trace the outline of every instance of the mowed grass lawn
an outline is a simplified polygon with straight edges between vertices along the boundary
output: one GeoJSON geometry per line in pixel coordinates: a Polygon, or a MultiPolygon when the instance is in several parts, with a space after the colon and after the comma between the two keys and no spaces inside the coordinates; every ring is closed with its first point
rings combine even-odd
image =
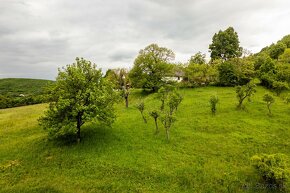
{"type": "MultiPolygon", "coordinates": [[[[33,192],[78,193],[101,192],[244,192],[267,192],[262,188],[256,189],[254,185],[260,181],[251,164],[250,159],[255,154],[268,153],[266,154],[279,153],[290,154],[290,105],[285,104],[282,99],[275,97],[276,102],[272,105],[273,117],[268,117],[266,106],[262,99],[267,90],[259,87],[251,102],[246,101],[247,111],[237,111],[235,107],[237,102],[234,88],[228,88],[206,87],[207,88],[186,89],[180,90],[184,98],[176,114],[177,119],[171,130],[171,139],[169,143],[166,141],[165,132],[160,122],[161,131],[158,135],[154,135],[154,123],[150,116],[148,124],[144,123],[139,112],[135,106],[141,96],[144,100],[147,109],[160,106],[160,102],[156,99],[156,95],[142,95],[138,90],[131,96],[130,107],[126,109],[124,104],[116,105],[117,119],[111,128],[93,124],[86,124],[82,129],[82,140],[80,144],[65,144],[57,143],[47,140],[46,132],[38,125],[37,120],[47,106],[46,104],[0,110],[0,193],[6,193],[19,192],[24,193],[33,192]],[[212,94],[217,94],[220,100],[216,116],[211,115],[208,101],[212,94]],[[245,184],[249,188],[244,188],[245,184]]],[[[290,188],[288,181],[286,187],[290,188]]]]}

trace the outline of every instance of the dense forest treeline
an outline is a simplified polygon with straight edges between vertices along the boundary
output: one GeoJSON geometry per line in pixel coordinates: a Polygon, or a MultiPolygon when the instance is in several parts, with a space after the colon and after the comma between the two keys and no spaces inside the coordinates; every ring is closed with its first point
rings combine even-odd
{"type": "MultiPolygon", "coordinates": [[[[221,30],[213,35],[212,42],[209,46],[210,60],[206,61],[206,54],[198,52],[189,58],[188,62],[184,63],[174,62],[175,56],[174,52],[170,48],[161,47],[156,44],[152,44],[141,50],[136,58],[132,69],[109,69],[105,75],[106,79],[113,84],[114,88],[123,91],[123,96],[128,103],[129,88],[141,88],[156,91],[161,87],[169,84],[181,87],[195,87],[211,85],[218,86],[231,86],[244,85],[255,79],[259,80],[260,84],[273,91],[278,95],[285,90],[289,90],[290,78],[290,35],[285,36],[280,40],[264,48],[258,53],[253,54],[240,46],[239,38],[237,33],[231,26],[223,31],[221,30]]],[[[53,81],[20,79],[0,79],[0,108],[6,108],[26,105],[47,102],[44,92],[43,87],[53,81]]]]}
{"type": "Polygon", "coordinates": [[[8,78],[4,79],[0,79],[0,109],[14,107],[22,106],[47,102],[46,96],[45,93],[45,87],[53,83],[53,81],[47,80],[34,79],[14,78],[8,78]]]}
{"type": "Polygon", "coordinates": [[[133,68],[129,71],[125,69],[114,69],[108,70],[105,76],[108,80],[114,84],[116,88],[120,89],[130,86],[130,87],[148,89],[154,91],[166,84],[173,84],[182,87],[195,87],[211,85],[220,86],[231,86],[244,85],[255,79],[259,80],[260,84],[276,92],[278,95],[285,90],[289,90],[290,76],[290,34],[284,37],[276,43],[264,48],[258,53],[254,54],[240,46],[238,35],[231,26],[228,29],[215,33],[209,46],[209,50],[211,59],[207,62],[206,58],[206,54],[199,52],[195,54],[185,63],[174,63],[175,55],[173,51],[167,48],[158,46],[157,44],[152,44],[141,50],[135,60],[133,68]]]}

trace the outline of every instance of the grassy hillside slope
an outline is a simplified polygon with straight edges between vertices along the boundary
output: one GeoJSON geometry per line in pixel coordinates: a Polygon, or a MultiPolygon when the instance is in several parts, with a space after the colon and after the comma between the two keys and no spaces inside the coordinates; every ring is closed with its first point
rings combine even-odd
{"type": "Polygon", "coordinates": [[[0,79],[0,95],[3,94],[13,96],[19,96],[19,94],[29,95],[33,95],[41,93],[43,91],[43,87],[52,82],[53,81],[48,80],[34,79],[14,78],[7,78],[5,79],[0,79]]]}
{"type": "MultiPolygon", "coordinates": [[[[273,105],[273,117],[267,116],[266,105],[261,101],[266,89],[259,88],[252,101],[246,103],[247,111],[239,111],[235,109],[236,101],[234,88],[224,88],[206,87],[208,88],[187,89],[181,90],[184,99],[177,113],[177,121],[172,128],[170,143],[165,141],[165,132],[162,128],[160,135],[155,136],[153,119],[149,119],[148,125],[144,124],[140,114],[133,105],[137,103],[139,97],[143,97],[147,107],[160,105],[153,95],[143,95],[135,93],[129,108],[125,109],[123,104],[117,105],[117,120],[110,129],[99,125],[87,124],[82,128],[83,141],[77,145],[56,144],[46,139],[46,133],[37,125],[37,118],[41,116],[46,106],[46,104],[0,110],[0,192],[7,193],[17,192],[26,193],[40,192],[63,193],[118,192],[244,192],[267,192],[262,189],[255,189],[255,185],[259,179],[252,167],[250,161],[251,156],[262,153],[283,153],[290,156],[290,133],[289,129],[290,121],[290,108],[279,98],[275,97],[276,101],[273,105]],[[208,101],[211,94],[217,94],[220,99],[216,117],[210,114],[208,101]],[[244,185],[248,185],[248,189],[243,189],[244,185]]],[[[290,188],[289,182],[286,187],[290,188]]]]}

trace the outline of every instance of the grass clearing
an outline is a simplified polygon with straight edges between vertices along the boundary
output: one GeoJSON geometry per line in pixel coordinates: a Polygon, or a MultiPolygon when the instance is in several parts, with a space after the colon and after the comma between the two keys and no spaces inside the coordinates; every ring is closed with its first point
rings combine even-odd
{"type": "MultiPolygon", "coordinates": [[[[206,87],[205,88],[185,89],[181,90],[184,100],[180,105],[176,115],[177,119],[172,128],[170,142],[166,142],[165,131],[159,122],[161,131],[158,135],[154,135],[155,130],[154,121],[148,114],[148,124],[144,124],[140,113],[135,107],[140,98],[144,99],[145,107],[160,107],[155,94],[148,95],[135,90],[131,96],[128,110],[123,103],[116,106],[117,118],[111,129],[101,125],[87,124],[82,128],[83,141],[79,144],[58,144],[47,140],[45,131],[37,125],[37,118],[41,116],[47,105],[45,104],[6,109],[0,110],[0,193],[25,192],[78,193],[99,192],[241,192],[267,192],[261,188],[255,190],[255,185],[259,180],[250,163],[250,159],[253,155],[263,153],[279,153],[290,154],[289,130],[290,120],[290,107],[277,97],[272,107],[273,116],[269,118],[266,105],[262,99],[267,90],[259,86],[251,102],[245,101],[246,111],[238,111],[235,107],[237,103],[234,88],[206,87]],[[210,96],[215,94],[219,97],[216,116],[211,115],[209,100],[210,96]],[[250,187],[244,190],[244,184],[250,187]]],[[[286,187],[290,188],[290,184],[286,183],[286,187]]]]}

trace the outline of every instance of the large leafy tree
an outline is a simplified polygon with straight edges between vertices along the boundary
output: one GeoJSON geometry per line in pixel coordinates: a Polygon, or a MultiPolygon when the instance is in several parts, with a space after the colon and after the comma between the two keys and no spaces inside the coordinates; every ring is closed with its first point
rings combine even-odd
{"type": "Polygon", "coordinates": [[[236,73],[235,72],[235,67],[233,63],[227,61],[225,62],[221,62],[218,66],[218,84],[222,86],[233,86],[238,85],[238,77],[236,73]]]}
{"type": "Polygon", "coordinates": [[[290,35],[288,35],[284,36],[281,40],[281,42],[282,42],[288,47],[286,48],[290,48],[290,35]]]}
{"type": "Polygon", "coordinates": [[[168,64],[176,57],[172,50],[168,49],[164,47],[160,47],[156,44],[151,44],[144,49],[140,50],[139,54],[135,60],[134,66],[130,72],[129,76],[133,85],[133,86],[137,87],[148,88],[155,91],[162,85],[163,79],[170,71],[172,65],[168,64]]]}
{"type": "Polygon", "coordinates": [[[287,47],[283,42],[279,42],[276,44],[272,45],[269,49],[269,54],[272,59],[274,59],[278,60],[279,56],[284,53],[284,52],[287,47]]]}
{"type": "Polygon", "coordinates": [[[239,40],[238,35],[235,31],[233,27],[229,27],[224,31],[221,30],[217,33],[215,33],[212,39],[212,44],[209,45],[209,49],[211,53],[211,58],[212,60],[219,59],[227,60],[230,58],[240,57],[242,54],[242,47],[239,46],[239,40]]]}
{"type": "Polygon", "coordinates": [[[202,52],[199,52],[194,55],[192,56],[191,57],[189,61],[190,64],[205,64],[206,62],[206,55],[201,53],[202,52]]]}
{"type": "Polygon", "coordinates": [[[244,85],[251,81],[255,76],[254,63],[254,62],[253,58],[249,57],[244,57],[246,58],[232,58],[226,61],[222,61],[219,63],[217,63],[218,77],[218,84],[222,86],[229,86],[244,85]]]}
{"type": "Polygon", "coordinates": [[[78,142],[81,140],[81,126],[85,123],[91,121],[100,121],[110,125],[114,120],[115,115],[114,112],[113,105],[116,100],[116,95],[112,87],[102,76],[101,70],[97,69],[95,64],[82,58],[76,58],[76,62],[60,69],[55,83],[51,89],[50,96],[52,101],[49,105],[49,109],[45,112],[45,116],[40,118],[40,124],[47,130],[52,137],[58,137],[66,135],[75,135],[78,142]]]}
{"type": "Polygon", "coordinates": [[[214,65],[210,65],[205,63],[203,64],[189,63],[185,70],[185,78],[188,82],[190,86],[196,86],[207,85],[212,82],[214,82],[216,81],[217,73],[216,67],[214,65]]]}
{"type": "Polygon", "coordinates": [[[262,53],[256,58],[255,65],[255,66],[257,70],[257,74],[259,78],[261,81],[261,85],[266,86],[266,87],[274,90],[277,94],[278,95],[284,90],[285,90],[289,89],[290,77],[290,68],[289,64],[285,63],[283,63],[281,59],[280,61],[281,55],[278,62],[274,60],[268,55],[266,53],[262,53]]]}
{"type": "Polygon", "coordinates": [[[274,65],[274,61],[273,60],[267,53],[263,52],[262,52],[258,54],[254,57],[255,62],[254,63],[255,70],[260,70],[260,68],[261,66],[269,64],[274,65]]]}
{"type": "Polygon", "coordinates": [[[274,60],[270,59],[272,58],[266,54],[262,54],[257,58],[256,63],[256,69],[258,66],[258,76],[261,81],[261,83],[262,85],[268,87],[266,88],[271,88],[273,83],[276,78],[277,71],[277,67],[274,60]]]}
{"type": "Polygon", "coordinates": [[[113,84],[114,88],[120,90],[121,90],[125,87],[130,84],[129,80],[128,73],[127,69],[123,68],[119,68],[117,69],[108,69],[104,77],[113,84]]]}
{"type": "Polygon", "coordinates": [[[254,67],[254,60],[253,58],[249,56],[250,57],[238,58],[234,58],[229,60],[234,66],[236,77],[237,75],[237,84],[242,85],[244,85],[251,81],[256,75],[256,73],[254,67]]]}
{"type": "Polygon", "coordinates": [[[105,75],[105,79],[109,81],[114,85],[114,89],[121,91],[121,96],[125,99],[126,107],[127,109],[129,105],[130,83],[127,70],[123,68],[119,69],[119,68],[117,69],[108,69],[105,75]]]}
{"type": "Polygon", "coordinates": [[[279,56],[279,62],[286,63],[286,64],[290,64],[290,48],[286,48],[288,49],[285,49],[284,53],[279,56]]]}

